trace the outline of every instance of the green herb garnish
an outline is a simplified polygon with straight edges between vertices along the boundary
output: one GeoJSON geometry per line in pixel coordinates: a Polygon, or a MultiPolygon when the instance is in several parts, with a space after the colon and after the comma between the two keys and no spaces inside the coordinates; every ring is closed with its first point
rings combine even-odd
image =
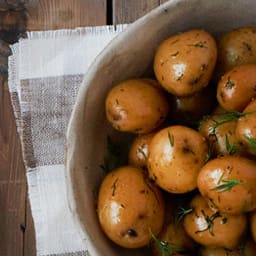
{"type": "Polygon", "coordinates": [[[225,87],[229,88],[227,89],[232,89],[233,88],[235,84],[234,83],[230,78],[229,76],[228,79],[225,85],[225,87]]]}
{"type": "Polygon", "coordinates": [[[226,133],[225,138],[226,149],[229,155],[233,155],[237,153],[239,150],[238,146],[234,144],[231,144],[228,138],[228,136],[226,133]]]}
{"type": "Polygon", "coordinates": [[[185,216],[193,211],[193,209],[191,208],[186,209],[182,207],[178,207],[176,215],[175,222],[176,226],[179,225],[185,216]]]}
{"type": "Polygon", "coordinates": [[[244,137],[249,145],[250,151],[255,153],[256,151],[256,138],[253,138],[247,135],[242,136],[244,137]]]}
{"type": "Polygon", "coordinates": [[[174,145],[174,137],[172,133],[171,135],[168,131],[168,136],[169,142],[172,148],[174,145]]]}
{"type": "Polygon", "coordinates": [[[243,181],[241,181],[233,179],[227,179],[221,178],[220,182],[218,183],[223,183],[219,185],[212,189],[213,190],[218,190],[220,192],[230,191],[233,187],[239,185],[243,183],[243,181]]]}
{"type": "Polygon", "coordinates": [[[178,252],[182,252],[186,251],[184,249],[177,246],[178,245],[173,245],[169,243],[166,241],[159,240],[152,232],[151,229],[150,231],[152,238],[161,254],[161,256],[171,256],[176,253],[178,252]]]}

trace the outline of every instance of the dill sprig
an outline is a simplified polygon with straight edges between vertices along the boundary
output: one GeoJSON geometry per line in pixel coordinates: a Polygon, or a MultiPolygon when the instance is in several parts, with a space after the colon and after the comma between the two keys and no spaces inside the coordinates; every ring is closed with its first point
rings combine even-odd
{"type": "Polygon", "coordinates": [[[218,211],[211,215],[210,216],[206,215],[204,211],[202,209],[202,213],[204,216],[204,218],[207,224],[207,227],[204,229],[196,231],[196,233],[203,232],[208,230],[211,235],[214,236],[213,228],[214,226],[214,220],[219,217],[221,217],[220,213],[218,211]]]}
{"type": "Polygon", "coordinates": [[[249,146],[249,148],[251,151],[251,152],[255,153],[256,151],[256,138],[251,137],[247,135],[242,136],[245,138],[249,146]]]}
{"type": "Polygon", "coordinates": [[[151,230],[150,231],[152,238],[161,254],[161,256],[171,256],[176,253],[180,252],[184,252],[185,250],[176,245],[170,244],[169,242],[160,240],[153,234],[151,230]]]}
{"type": "Polygon", "coordinates": [[[174,145],[174,137],[172,133],[171,135],[168,131],[168,136],[169,142],[172,148],[174,145]]]}
{"type": "Polygon", "coordinates": [[[225,143],[227,152],[229,155],[233,155],[237,153],[238,151],[239,153],[239,147],[235,144],[231,144],[230,142],[227,134],[225,134],[225,143]]]}
{"type": "Polygon", "coordinates": [[[175,218],[175,225],[178,226],[187,214],[191,213],[194,210],[191,208],[186,209],[182,207],[178,207],[177,210],[175,218]]]}
{"type": "Polygon", "coordinates": [[[223,184],[218,185],[214,188],[211,190],[218,190],[220,192],[230,191],[233,187],[239,185],[243,183],[243,181],[241,181],[233,179],[227,179],[221,178],[220,184],[221,183],[223,184]]]}

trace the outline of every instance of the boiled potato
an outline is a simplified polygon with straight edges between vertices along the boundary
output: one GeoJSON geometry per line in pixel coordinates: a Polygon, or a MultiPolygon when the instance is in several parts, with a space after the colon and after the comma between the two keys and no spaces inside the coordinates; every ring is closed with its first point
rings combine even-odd
{"type": "Polygon", "coordinates": [[[154,137],[153,137],[149,146],[148,169],[150,177],[163,189],[172,193],[185,193],[194,190],[197,185],[197,176],[206,159],[208,147],[205,139],[199,132],[187,127],[178,125],[174,125],[165,128],[157,132],[154,137]]]}
{"type": "Polygon", "coordinates": [[[221,213],[234,214],[240,214],[254,210],[256,207],[256,162],[243,157],[235,156],[224,156],[226,157],[216,158],[206,163],[200,171],[197,180],[198,188],[202,196],[207,200],[209,204],[213,204],[221,213]]]}
{"type": "Polygon", "coordinates": [[[255,256],[256,250],[256,243],[251,240],[252,239],[248,239],[244,242],[241,242],[237,249],[230,250],[230,249],[223,248],[219,247],[206,247],[201,249],[200,252],[199,256],[255,256]]]}
{"type": "Polygon", "coordinates": [[[255,210],[251,212],[250,215],[249,221],[251,234],[252,234],[252,239],[253,237],[254,242],[256,242],[256,210],[255,210]]]}
{"type": "Polygon", "coordinates": [[[183,97],[172,95],[169,97],[170,111],[170,119],[178,124],[186,125],[192,127],[197,125],[199,120],[205,115],[210,113],[212,111],[215,104],[215,88],[208,86],[201,91],[189,96],[183,97]]]}
{"type": "Polygon", "coordinates": [[[136,137],[133,141],[129,150],[128,158],[129,164],[135,166],[139,167],[144,168],[147,166],[148,152],[149,154],[148,149],[149,145],[154,135],[154,133],[150,133],[148,134],[143,134],[136,137]]]}
{"type": "Polygon", "coordinates": [[[215,66],[217,55],[217,47],[214,38],[207,32],[203,30],[192,30],[176,34],[169,37],[161,43],[156,52],[154,60],[154,71],[157,79],[164,88],[171,93],[177,96],[187,96],[199,91],[208,85],[215,66]]]}
{"type": "Polygon", "coordinates": [[[116,169],[107,174],[100,187],[98,198],[98,206],[97,211],[100,224],[102,228],[108,237],[117,244],[123,247],[130,248],[137,248],[147,245],[151,239],[151,235],[150,230],[154,234],[158,235],[162,228],[164,220],[164,209],[165,209],[163,197],[160,190],[148,179],[141,169],[129,166],[125,166],[116,169]]]}
{"type": "Polygon", "coordinates": [[[217,66],[218,72],[218,78],[227,71],[239,65],[248,64],[256,64],[256,28],[252,27],[242,27],[234,30],[229,31],[223,35],[220,39],[217,44],[218,50],[217,66]]]}
{"type": "MultiPolygon", "coordinates": [[[[173,246],[175,253],[182,252],[194,252],[196,247],[196,243],[188,236],[184,229],[182,225],[176,225],[176,223],[175,222],[171,222],[163,229],[157,238],[159,241],[163,241],[167,243],[172,246],[173,246]]],[[[153,250],[155,256],[162,256],[161,252],[159,248],[155,242],[154,245],[153,250]]],[[[183,254],[177,254],[180,255],[185,255],[183,254]]]]}
{"type": "Polygon", "coordinates": [[[198,243],[204,246],[217,247],[222,247],[230,249],[234,249],[238,246],[247,226],[247,219],[245,215],[233,215],[235,216],[220,213],[219,211],[209,206],[204,198],[200,195],[196,195],[191,201],[190,206],[193,211],[184,217],[184,228],[188,235],[198,243]]]}
{"type": "Polygon", "coordinates": [[[256,65],[249,64],[245,65],[237,66],[224,74],[220,80],[217,87],[217,98],[218,102],[224,110],[238,111],[242,111],[247,105],[256,95],[256,65]]]}
{"type": "Polygon", "coordinates": [[[223,113],[223,114],[208,116],[202,120],[201,120],[199,128],[199,132],[206,138],[210,147],[209,158],[220,156],[229,155],[239,155],[244,154],[245,149],[243,145],[236,136],[237,118],[233,117],[230,113],[223,113]]]}
{"type": "Polygon", "coordinates": [[[255,100],[251,102],[250,102],[243,112],[244,115],[239,118],[237,123],[236,130],[236,136],[246,147],[248,152],[254,155],[256,155],[256,100],[255,100]]]}
{"type": "Polygon", "coordinates": [[[106,115],[108,120],[114,128],[120,131],[142,134],[150,132],[162,124],[168,114],[169,108],[168,102],[165,96],[159,86],[155,86],[156,81],[148,79],[129,79],[113,87],[109,92],[106,98],[105,105],[106,115]]]}

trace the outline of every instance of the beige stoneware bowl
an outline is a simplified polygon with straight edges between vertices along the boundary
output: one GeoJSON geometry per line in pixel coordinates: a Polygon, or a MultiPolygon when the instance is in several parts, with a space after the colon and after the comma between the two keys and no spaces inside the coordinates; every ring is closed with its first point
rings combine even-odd
{"type": "Polygon", "coordinates": [[[92,256],[106,256],[147,255],[140,250],[127,250],[119,248],[107,239],[99,227],[95,207],[95,195],[105,172],[99,167],[107,153],[106,142],[107,136],[111,131],[105,117],[104,108],[104,101],[107,93],[113,85],[125,79],[142,76],[152,65],[152,61],[156,48],[162,40],[170,34],[194,28],[200,28],[205,29],[217,36],[224,32],[237,27],[256,25],[256,0],[171,0],[157,8],[131,25],[108,45],[105,49],[97,58],[85,76],[72,114],[67,133],[66,171],[69,200],[70,206],[75,222],[80,229],[80,234],[92,256]]]}

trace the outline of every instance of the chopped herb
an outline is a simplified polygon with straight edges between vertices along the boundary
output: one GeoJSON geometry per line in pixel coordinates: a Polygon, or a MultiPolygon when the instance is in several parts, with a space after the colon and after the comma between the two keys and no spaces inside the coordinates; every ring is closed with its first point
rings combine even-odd
{"type": "Polygon", "coordinates": [[[203,117],[204,122],[206,120],[210,120],[214,122],[214,124],[213,124],[209,127],[210,135],[215,135],[216,131],[216,127],[217,128],[222,125],[230,122],[235,121],[242,117],[247,116],[247,115],[255,113],[255,111],[253,112],[243,112],[243,113],[235,111],[229,111],[225,113],[217,116],[217,117],[206,116],[207,119],[204,119],[203,117]]]}
{"type": "Polygon", "coordinates": [[[243,44],[248,51],[252,51],[252,47],[249,43],[245,42],[243,42],[243,44]]]}
{"type": "Polygon", "coordinates": [[[199,48],[206,48],[206,46],[207,42],[205,41],[201,42],[203,41],[200,41],[196,43],[191,45],[192,46],[199,48]]]}
{"type": "Polygon", "coordinates": [[[253,138],[247,135],[242,136],[244,137],[249,145],[250,151],[255,153],[256,151],[256,138],[253,138]]]}
{"type": "Polygon", "coordinates": [[[176,226],[179,225],[185,216],[193,211],[193,209],[191,208],[186,209],[182,207],[178,207],[176,215],[175,222],[176,226]]]}
{"type": "Polygon", "coordinates": [[[218,211],[211,215],[212,216],[205,215],[205,213],[202,209],[202,213],[204,216],[205,220],[207,224],[207,227],[205,229],[199,230],[195,233],[203,232],[208,230],[211,235],[214,236],[213,229],[214,224],[214,220],[219,217],[221,217],[220,213],[218,211]]]}
{"type": "Polygon", "coordinates": [[[173,245],[169,243],[166,241],[159,240],[152,232],[150,229],[150,232],[153,240],[155,243],[157,247],[157,248],[161,254],[161,256],[171,256],[179,252],[185,252],[185,250],[176,245],[173,245]]]}
{"type": "Polygon", "coordinates": [[[223,217],[221,221],[221,224],[226,224],[228,220],[228,218],[227,217],[223,217]]]}
{"type": "Polygon", "coordinates": [[[237,145],[233,144],[230,144],[230,142],[228,138],[228,136],[226,133],[225,138],[226,149],[229,155],[233,155],[237,153],[239,151],[239,147],[238,149],[237,145]]]}
{"type": "Polygon", "coordinates": [[[172,57],[176,57],[179,53],[179,51],[174,52],[176,53],[171,54],[172,57]]]}
{"type": "Polygon", "coordinates": [[[241,181],[233,179],[224,179],[222,176],[221,178],[218,182],[218,184],[221,183],[223,183],[219,185],[212,189],[213,190],[218,190],[220,192],[230,191],[233,187],[238,185],[243,184],[243,181],[241,181]]]}
{"type": "Polygon", "coordinates": [[[233,88],[235,84],[234,83],[230,78],[229,76],[225,85],[226,88],[231,89],[233,88]]]}
{"type": "Polygon", "coordinates": [[[168,132],[168,136],[169,142],[172,148],[174,145],[174,136],[168,132]]]}

